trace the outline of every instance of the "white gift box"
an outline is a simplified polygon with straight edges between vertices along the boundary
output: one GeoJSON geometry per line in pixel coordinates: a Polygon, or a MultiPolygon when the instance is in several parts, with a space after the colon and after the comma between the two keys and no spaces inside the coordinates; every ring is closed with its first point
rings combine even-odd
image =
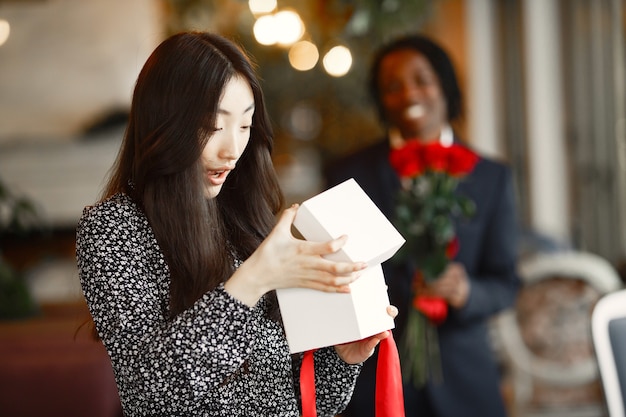
{"type": "Polygon", "coordinates": [[[301,288],[279,289],[277,294],[287,339],[292,353],[359,340],[395,327],[393,320],[387,313],[389,299],[381,264],[395,254],[405,240],[371,200],[354,179],[350,179],[303,202],[296,215],[294,226],[307,241],[328,241],[347,234],[348,241],[340,251],[326,257],[331,260],[353,262],[367,262],[369,266],[356,281],[350,284],[351,293],[331,293],[301,288]]]}

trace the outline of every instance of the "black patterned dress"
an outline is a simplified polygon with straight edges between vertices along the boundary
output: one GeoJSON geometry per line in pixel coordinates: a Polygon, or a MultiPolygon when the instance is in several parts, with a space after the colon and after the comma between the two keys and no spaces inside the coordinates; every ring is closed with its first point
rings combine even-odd
{"type": "MultiPolygon", "coordinates": [[[[192,306],[173,320],[167,320],[170,276],[167,264],[146,218],[128,196],[119,194],[93,207],[86,207],[77,229],[77,260],[82,288],[97,329],[111,359],[125,416],[300,416],[299,386],[298,377],[301,355],[290,355],[281,325],[268,317],[269,300],[264,296],[252,309],[227,293],[222,285],[207,293],[192,306]]],[[[315,370],[318,416],[332,416],[341,411],[350,399],[361,365],[348,365],[339,358],[333,348],[324,348],[315,352],[315,370]]]]}

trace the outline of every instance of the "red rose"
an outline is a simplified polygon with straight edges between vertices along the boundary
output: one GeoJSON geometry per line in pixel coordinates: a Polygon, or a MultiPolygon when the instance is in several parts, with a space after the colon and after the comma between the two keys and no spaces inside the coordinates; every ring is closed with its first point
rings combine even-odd
{"type": "Polygon", "coordinates": [[[433,171],[440,172],[445,172],[448,168],[448,154],[449,148],[442,145],[438,142],[432,142],[424,145],[423,144],[422,155],[425,166],[429,169],[433,171]]]}
{"type": "Polygon", "coordinates": [[[421,144],[416,140],[407,141],[403,147],[391,150],[389,157],[390,163],[399,176],[404,178],[407,177],[415,177],[420,175],[423,173],[424,167],[421,160],[421,144]]]}
{"type": "Polygon", "coordinates": [[[414,298],[413,304],[414,308],[418,310],[431,320],[434,324],[438,325],[444,322],[447,316],[448,310],[447,304],[443,298],[419,295],[414,298]]]}
{"type": "Polygon", "coordinates": [[[449,149],[449,157],[448,172],[454,176],[462,176],[467,174],[472,171],[479,159],[477,155],[469,149],[463,146],[457,145],[452,145],[449,149]]]}
{"type": "Polygon", "coordinates": [[[448,244],[445,251],[446,257],[449,259],[453,259],[457,254],[459,250],[459,241],[457,237],[455,236],[448,244]]]}

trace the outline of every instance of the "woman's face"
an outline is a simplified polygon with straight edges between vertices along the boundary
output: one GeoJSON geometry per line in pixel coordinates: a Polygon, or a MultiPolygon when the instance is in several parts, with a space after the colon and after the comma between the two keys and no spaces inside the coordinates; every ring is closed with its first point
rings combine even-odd
{"type": "Polygon", "coordinates": [[[399,130],[403,139],[409,139],[418,138],[424,141],[428,141],[438,138],[442,128],[447,122],[447,106],[445,96],[442,90],[439,79],[430,62],[419,52],[409,49],[405,49],[393,52],[384,57],[380,64],[378,76],[378,86],[387,121],[391,126],[399,130]]]}
{"type": "Polygon", "coordinates": [[[205,189],[206,198],[212,198],[218,195],[229,173],[234,169],[237,162],[243,153],[249,141],[252,119],[254,112],[254,97],[249,83],[243,77],[235,76],[229,81],[225,87],[223,95],[219,103],[216,121],[216,129],[206,143],[201,156],[201,160],[204,171],[205,189]]]}

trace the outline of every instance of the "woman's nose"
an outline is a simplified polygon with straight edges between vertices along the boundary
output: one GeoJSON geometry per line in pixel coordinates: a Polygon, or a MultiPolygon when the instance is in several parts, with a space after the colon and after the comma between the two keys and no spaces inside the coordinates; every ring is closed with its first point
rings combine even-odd
{"type": "Polygon", "coordinates": [[[219,156],[223,159],[231,160],[235,160],[239,158],[241,154],[240,144],[237,137],[235,133],[229,133],[224,139],[220,147],[220,151],[219,156]]]}

